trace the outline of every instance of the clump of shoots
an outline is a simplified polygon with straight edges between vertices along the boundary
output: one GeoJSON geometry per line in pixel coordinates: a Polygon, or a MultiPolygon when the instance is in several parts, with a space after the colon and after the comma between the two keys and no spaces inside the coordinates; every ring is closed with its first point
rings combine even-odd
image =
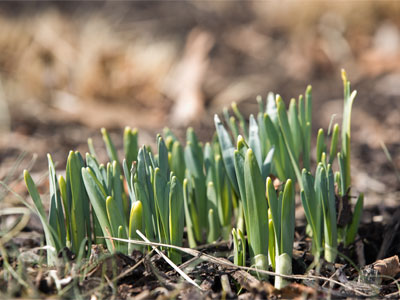
{"type": "MultiPolygon", "coordinates": [[[[289,275],[292,271],[292,256],[295,226],[294,211],[296,184],[298,185],[312,241],[312,252],[317,260],[323,255],[328,262],[335,262],[338,244],[342,242],[346,246],[354,242],[361,218],[363,203],[363,194],[359,195],[354,210],[353,218],[345,224],[338,223],[337,200],[349,204],[351,196],[350,149],[350,131],[351,109],[356,93],[351,91],[345,72],[343,72],[344,92],[344,108],[342,129],[338,124],[330,124],[327,136],[322,128],[316,135],[316,153],[311,154],[311,132],[312,90],[310,85],[298,100],[292,99],[287,109],[281,96],[269,93],[265,102],[258,96],[259,113],[249,116],[248,124],[236,104],[232,104],[232,117],[226,108],[223,115],[228,131],[218,116],[214,117],[216,132],[213,140],[203,145],[190,127],[187,131],[185,147],[168,128],[156,138],[156,151],[145,145],[139,147],[137,130],[126,127],[123,134],[124,158],[121,163],[118,153],[107,130],[101,131],[110,162],[103,164],[99,163],[92,140],[88,140],[89,152],[84,160],[79,152],[70,152],[67,162],[65,178],[61,176],[57,178],[53,161],[49,155],[50,210],[48,216],[36,187],[28,172],[24,173],[25,181],[45,231],[46,243],[49,247],[47,263],[54,265],[59,251],[65,247],[70,247],[75,254],[84,251],[87,255],[92,244],[104,244],[111,253],[117,251],[128,254],[133,250],[146,251],[147,247],[110,239],[115,238],[135,240],[139,238],[137,230],[144,232],[148,240],[182,247],[185,223],[188,242],[191,247],[233,237],[235,265],[245,266],[248,259],[258,269],[267,270],[270,264],[278,274],[289,275]],[[281,187],[275,188],[272,177],[283,183],[281,187]],[[337,156],[339,169],[335,172],[332,167],[337,156]],[[342,141],[339,148],[340,133],[342,141]]],[[[164,248],[168,255],[176,264],[182,261],[181,254],[174,249],[164,248]]],[[[280,289],[288,283],[283,277],[276,276],[275,286],[280,289]]]]}

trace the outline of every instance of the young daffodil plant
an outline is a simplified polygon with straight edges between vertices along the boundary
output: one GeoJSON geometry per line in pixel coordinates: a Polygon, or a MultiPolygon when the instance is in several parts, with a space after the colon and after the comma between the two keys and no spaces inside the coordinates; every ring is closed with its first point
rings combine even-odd
{"type": "MultiPolygon", "coordinates": [[[[271,266],[278,274],[289,275],[292,271],[292,256],[295,226],[295,194],[298,186],[308,225],[308,232],[312,237],[312,252],[317,260],[323,255],[328,262],[335,262],[338,244],[342,242],[346,246],[354,242],[362,214],[363,198],[362,193],[358,198],[352,219],[345,222],[340,221],[340,203],[345,204],[349,207],[351,187],[350,158],[350,132],[351,108],[357,92],[352,92],[345,73],[343,71],[344,93],[344,108],[342,129],[335,123],[327,134],[321,128],[317,133],[316,155],[311,154],[312,88],[308,87],[304,95],[290,101],[288,109],[280,96],[269,93],[265,103],[258,97],[259,111],[256,116],[250,115],[248,124],[236,104],[232,104],[232,116],[226,108],[222,114],[227,128],[216,114],[214,118],[216,133],[213,140],[203,145],[190,127],[187,131],[185,147],[168,128],[156,138],[156,154],[147,146],[138,147],[138,131],[127,127],[123,135],[124,160],[119,160],[118,152],[106,130],[101,130],[109,160],[106,164],[100,164],[92,140],[88,140],[89,152],[84,160],[79,152],[71,151],[68,157],[65,176],[57,177],[53,160],[48,156],[49,171],[50,203],[49,213],[45,214],[45,206],[29,173],[24,171],[25,181],[44,229],[47,247],[48,263],[54,265],[59,251],[68,246],[75,254],[89,255],[91,244],[104,244],[111,253],[117,251],[129,254],[133,250],[146,251],[146,247],[120,240],[138,240],[137,230],[143,231],[150,241],[179,246],[183,246],[184,228],[186,223],[187,240],[190,247],[223,239],[227,240],[232,232],[234,248],[234,260],[237,265],[245,266],[248,261],[258,269],[266,270],[271,266]],[[333,167],[336,157],[339,168],[335,173],[333,167]]],[[[182,259],[180,252],[170,248],[164,248],[173,262],[180,263],[182,259]]],[[[283,288],[288,282],[278,275],[274,281],[277,288],[283,288]]]]}

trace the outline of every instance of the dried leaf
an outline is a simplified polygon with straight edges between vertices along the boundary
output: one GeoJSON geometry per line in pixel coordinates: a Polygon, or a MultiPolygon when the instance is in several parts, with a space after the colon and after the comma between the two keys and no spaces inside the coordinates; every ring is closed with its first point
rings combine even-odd
{"type": "Polygon", "coordinates": [[[291,284],[280,290],[276,290],[275,293],[277,297],[285,299],[303,299],[314,298],[316,295],[316,290],[310,287],[308,287],[304,285],[296,283],[291,283],[291,284]]]}
{"type": "Polygon", "coordinates": [[[373,268],[378,271],[379,274],[383,276],[388,276],[393,277],[398,273],[400,272],[400,266],[399,257],[396,255],[382,260],[378,260],[374,263],[373,264],[373,268]]]}

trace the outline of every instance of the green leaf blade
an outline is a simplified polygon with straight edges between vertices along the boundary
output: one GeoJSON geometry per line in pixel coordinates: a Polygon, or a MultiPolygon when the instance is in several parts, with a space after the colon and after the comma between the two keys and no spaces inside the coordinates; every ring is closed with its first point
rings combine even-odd
{"type": "MultiPolygon", "coordinates": [[[[246,229],[250,232],[251,239],[250,244],[250,252],[252,257],[256,259],[260,258],[261,261],[268,256],[268,212],[267,201],[265,197],[265,184],[262,179],[260,171],[255,157],[253,152],[250,148],[246,154],[244,166],[244,174],[248,214],[252,218],[249,223],[250,226],[246,229]]],[[[265,268],[265,262],[261,262],[261,266],[265,268]]]]}

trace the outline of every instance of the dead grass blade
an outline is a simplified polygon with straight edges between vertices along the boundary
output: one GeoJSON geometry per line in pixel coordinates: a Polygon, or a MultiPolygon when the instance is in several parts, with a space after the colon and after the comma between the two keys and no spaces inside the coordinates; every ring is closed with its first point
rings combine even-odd
{"type": "MultiPolygon", "coordinates": [[[[174,268],[176,272],[180,274],[183,278],[193,285],[202,290],[202,288],[195,282],[185,273],[175,264],[165,255],[158,249],[157,249],[155,244],[150,242],[139,230],[136,230],[137,234],[157,252],[160,256],[164,258],[164,260],[174,268]]],[[[179,250],[180,247],[175,246],[177,247],[169,247],[171,248],[179,250]]],[[[130,240],[119,239],[122,241],[128,241],[130,240]]]]}

